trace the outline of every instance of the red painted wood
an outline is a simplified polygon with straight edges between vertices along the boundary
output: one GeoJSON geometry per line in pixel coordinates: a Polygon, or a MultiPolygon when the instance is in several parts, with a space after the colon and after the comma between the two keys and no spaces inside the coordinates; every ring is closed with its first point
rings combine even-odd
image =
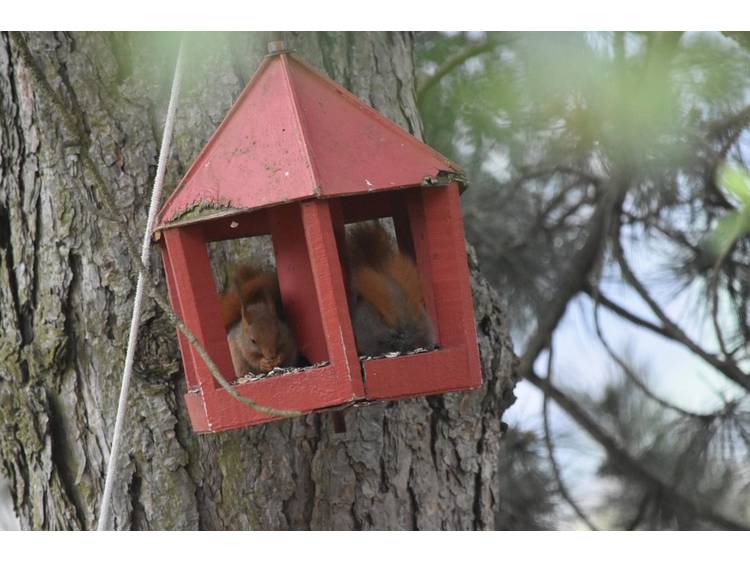
{"type": "Polygon", "coordinates": [[[425,240],[430,252],[430,264],[435,308],[439,329],[440,347],[465,346],[467,361],[466,381],[469,386],[478,386],[481,382],[481,373],[471,291],[469,283],[469,273],[460,207],[458,185],[454,183],[448,186],[425,189],[420,192],[424,217],[424,230],[425,240]]]}
{"type": "Polygon", "coordinates": [[[301,211],[298,204],[269,208],[269,225],[271,230],[275,256],[276,268],[285,311],[299,347],[301,353],[312,363],[330,360],[321,319],[321,312],[302,225],[301,211]]]}
{"type": "MultiPolygon", "coordinates": [[[[361,197],[352,205],[345,199],[340,202],[314,201],[269,209],[265,226],[272,232],[282,294],[290,322],[309,359],[314,362],[328,359],[332,363],[327,367],[240,385],[241,392],[262,404],[306,413],[345,404],[366,396],[370,400],[395,399],[475,388],[481,383],[481,377],[457,186],[407,190],[380,198],[377,205],[368,206],[367,197],[361,197]],[[427,307],[435,319],[441,350],[416,355],[367,360],[360,366],[351,329],[342,268],[343,223],[356,212],[359,217],[372,218],[364,212],[383,213],[389,204],[397,231],[412,245],[425,294],[427,307]]],[[[210,291],[218,306],[213,277],[206,283],[210,270],[201,228],[191,227],[165,230],[165,262],[170,290],[181,294],[172,304],[197,316],[197,302],[210,291]],[[174,264],[180,264],[184,271],[182,279],[174,264]]],[[[186,396],[187,406],[195,431],[211,432],[274,421],[274,417],[256,412],[213,385],[210,373],[197,374],[206,367],[189,352],[185,370],[189,380],[208,381],[212,386],[186,396]],[[196,373],[188,373],[190,360],[196,373]]],[[[210,325],[210,319],[192,328],[201,341],[210,325]]],[[[205,343],[213,357],[218,343],[205,343]]],[[[224,329],[217,347],[226,346],[224,329]]],[[[226,372],[232,373],[228,347],[226,372]]]]}
{"type": "MultiPolygon", "coordinates": [[[[329,201],[329,205],[333,230],[338,253],[338,257],[348,304],[351,291],[349,272],[349,265],[346,247],[346,238],[345,225],[341,201],[340,199],[334,199],[329,201]]],[[[335,434],[336,433],[346,433],[346,421],[343,411],[334,411],[330,413],[335,434]]]]}
{"type": "Polygon", "coordinates": [[[265,235],[270,234],[269,215],[269,211],[265,210],[242,213],[235,215],[201,222],[203,232],[203,236],[206,242],[211,242],[235,239],[239,238],[265,235]]]}
{"type": "Polygon", "coordinates": [[[337,249],[337,253],[345,289],[347,295],[350,295],[350,290],[349,267],[346,240],[345,219],[342,207],[342,203],[340,199],[330,200],[329,205],[331,216],[331,221],[337,249]]]}
{"type": "MultiPolygon", "coordinates": [[[[241,395],[251,399],[262,405],[307,413],[323,408],[345,404],[351,400],[351,392],[348,385],[342,385],[340,375],[333,366],[329,365],[307,371],[279,376],[242,384],[235,387],[241,395]]],[[[222,388],[205,394],[205,400],[210,419],[211,431],[216,431],[265,423],[279,418],[261,413],[235,399],[222,388]]]]}
{"type": "Polygon", "coordinates": [[[297,58],[284,54],[265,59],[158,215],[157,228],[162,227],[196,205],[215,204],[217,213],[232,209],[254,209],[306,199],[323,198],[419,185],[425,176],[435,176],[440,170],[459,171],[457,166],[375,111],[362,101],[297,58]]]}
{"type": "Polygon", "coordinates": [[[314,165],[323,197],[360,193],[420,184],[425,176],[434,176],[441,170],[458,170],[457,166],[386,118],[351,93],[305,64],[297,56],[285,58],[292,90],[299,113],[311,161],[314,165]]]}
{"type": "Polygon", "coordinates": [[[266,58],[176,189],[163,206],[157,220],[159,226],[164,225],[197,203],[213,202],[218,208],[251,209],[315,196],[319,184],[314,175],[289,84],[287,57],[266,58]]]}
{"type": "Polygon", "coordinates": [[[425,217],[421,190],[409,191],[405,198],[405,204],[410,228],[411,240],[415,261],[420,277],[426,311],[433,324],[437,341],[444,346],[448,343],[442,341],[441,334],[441,327],[437,313],[435,302],[434,283],[432,272],[432,264],[433,254],[427,234],[425,217]]]}
{"type": "Polygon", "coordinates": [[[448,209],[449,201],[446,197],[446,188],[432,188],[418,193],[410,208],[414,220],[417,244],[419,244],[418,257],[420,268],[429,268],[436,323],[439,327],[439,339],[441,346],[447,347],[464,343],[461,309],[462,303],[455,255],[451,221],[452,217],[448,209]]]}
{"type": "Polygon", "coordinates": [[[184,395],[186,406],[193,430],[200,433],[211,431],[211,426],[208,419],[208,415],[206,409],[206,405],[202,394],[197,392],[192,392],[184,395]]]}
{"type": "MultiPolygon", "coordinates": [[[[229,381],[236,379],[221,317],[217,312],[219,308],[219,300],[205,244],[199,229],[191,228],[176,228],[164,231],[164,239],[173,274],[174,283],[179,289],[179,300],[183,321],[207,351],[225,378],[229,381]]],[[[217,384],[204,362],[193,347],[189,345],[196,379],[203,390],[215,388],[217,384]]]]}
{"type": "Polygon", "coordinates": [[[467,384],[466,361],[466,350],[462,346],[448,349],[390,358],[372,359],[363,362],[368,399],[372,400],[405,398],[475,388],[478,384],[473,385],[467,384]]]}
{"type": "Polygon", "coordinates": [[[352,397],[364,397],[364,390],[351,322],[329,204],[327,201],[309,201],[301,204],[303,225],[322,319],[323,329],[326,339],[330,360],[337,374],[350,385],[352,397]]]}
{"type": "Polygon", "coordinates": [[[335,200],[340,201],[344,222],[348,224],[372,219],[390,217],[393,215],[395,202],[394,192],[381,192],[345,197],[335,200]]]}
{"type": "MultiPolygon", "coordinates": [[[[168,252],[164,243],[160,244],[162,259],[164,265],[170,303],[174,311],[178,317],[183,318],[184,316],[180,302],[180,291],[175,279],[168,252]]],[[[179,330],[177,332],[178,340],[178,344],[183,362],[183,369],[185,373],[187,382],[188,390],[192,390],[199,387],[199,382],[197,378],[190,348],[187,340],[179,330]]]]}

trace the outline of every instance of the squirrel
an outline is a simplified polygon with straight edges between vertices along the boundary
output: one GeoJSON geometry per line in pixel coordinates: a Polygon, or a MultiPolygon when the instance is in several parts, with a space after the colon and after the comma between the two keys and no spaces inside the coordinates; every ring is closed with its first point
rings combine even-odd
{"type": "MultiPolygon", "coordinates": [[[[352,323],[358,353],[363,356],[376,356],[391,352],[406,352],[421,348],[433,348],[436,344],[434,329],[425,309],[419,276],[414,261],[395,247],[391,237],[378,221],[356,224],[347,234],[348,261],[350,277],[350,304],[352,323]]],[[[278,367],[297,367],[300,358],[294,337],[284,317],[276,273],[251,264],[242,264],[236,268],[231,278],[234,287],[220,296],[221,313],[236,375],[263,373],[278,367]]]]}
{"type": "Polygon", "coordinates": [[[221,312],[236,376],[252,372],[256,374],[267,372],[277,367],[293,367],[297,365],[298,357],[297,347],[292,332],[284,318],[277,278],[274,272],[249,264],[242,264],[236,268],[232,276],[233,288],[220,296],[221,312]]]}
{"type": "Polygon", "coordinates": [[[358,353],[365,356],[376,356],[391,352],[407,352],[419,348],[431,348],[436,345],[434,329],[425,309],[419,276],[413,260],[395,248],[391,237],[377,220],[356,225],[347,233],[347,245],[349,261],[352,305],[351,310],[352,322],[358,353]]]}

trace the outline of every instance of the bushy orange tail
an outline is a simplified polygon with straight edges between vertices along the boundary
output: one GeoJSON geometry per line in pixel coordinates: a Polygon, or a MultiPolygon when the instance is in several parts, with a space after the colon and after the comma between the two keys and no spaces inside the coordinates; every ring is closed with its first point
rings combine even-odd
{"type": "Polygon", "coordinates": [[[393,280],[400,288],[404,297],[408,315],[413,318],[417,318],[423,314],[424,306],[424,300],[418,272],[413,261],[402,253],[395,253],[389,263],[388,268],[388,272],[393,280]]]}
{"type": "Polygon", "coordinates": [[[418,273],[414,262],[396,248],[391,237],[379,222],[372,222],[358,225],[352,229],[348,241],[350,263],[352,270],[352,283],[355,294],[375,308],[389,326],[394,327],[403,313],[415,318],[420,317],[423,313],[424,302],[418,273]],[[400,293],[399,298],[393,292],[394,288],[400,293]],[[404,311],[399,309],[405,307],[404,311]]]}
{"type": "Polygon", "coordinates": [[[389,285],[388,279],[380,272],[368,266],[361,266],[354,271],[352,279],[352,283],[355,295],[359,298],[369,303],[381,316],[386,323],[391,327],[395,326],[398,320],[398,312],[394,298],[389,285]]]}
{"type": "Polygon", "coordinates": [[[350,230],[347,242],[350,263],[353,269],[366,266],[378,271],[383,271],[394,254],[394,250],[390,236],[377,221],[373,221],[356,225],[350,230]]]}

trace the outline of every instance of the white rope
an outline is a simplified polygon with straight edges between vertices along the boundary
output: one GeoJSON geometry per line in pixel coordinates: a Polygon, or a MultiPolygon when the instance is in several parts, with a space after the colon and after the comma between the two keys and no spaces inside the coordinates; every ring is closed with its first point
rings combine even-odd
{"type": "MultiPolygon", "coordinates": [[[[109,459],[97,530],[102,531],[107,529],[108,525],[112,491],[127,404],[127,400],[138,333],[143,295],[144,276],[139,272],[136,290],[126,356],[111,449],[109,459]]],[[[166,165],[171,143],[177,99],[179,92],[182,70],[183,37],[180,43],[171,91],[156,174],[154,182],[141,253],[141,262],[144,268],[149,269],[149,256],[152,230],[160,200],[166,165]]]]}

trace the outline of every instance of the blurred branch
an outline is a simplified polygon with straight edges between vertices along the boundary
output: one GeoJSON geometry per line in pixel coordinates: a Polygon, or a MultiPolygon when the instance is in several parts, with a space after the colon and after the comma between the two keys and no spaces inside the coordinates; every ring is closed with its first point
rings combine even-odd
{"type": "Polygon", "coordinates": [[[619,183],[605,191],[590,222],[589,231],[584,245],[571,259],[570,275],[561,281],[558,291],[547,307],[546,313],[539,321],[536,331],[529,340],[519,363],[518,372],[551,399],[606,450],[612,461],[670,501],[723,528],[730,529],[747,529],[744,525],[715,512],[710,508],[682,495],[671,486],[652,473],[636,459],[631,456],[620,444],[575,401],[550,382],[535,373],[533,365],[540,352],[544,349],[563,315],[571,299],[579,292],[587,288],[587,278],[593,270],[603,251],[605,234],[613,212],[620,209],[628,185],[619,183]]]}
{"type": "Polygon", "coordinates": [[[732,422],[735,428],[748,449],[750,451],[750,434],[745,428],[742,424],[742,420],[738,419],[732,419],[732,422]]]}
{"type": "Polygon", "coordinates": [[[656,475],[652,473],[620,445],[615,438],[606,431],[574,400],[548,380],[530,370],[525,373],[525,378],[550,398],[583,429],[606,450],[612,462],[616,463],[621,469],[629,473],[675,506],[684,508],[698,517],[727,530],[750,530],[747,526],[714,511],[712,507],[690,498],[683,496],[679,491],[656,475]]]}
{"type": "Polygon", "coordinates": [[[639,503],[638,509],[632,521],[626,526],[626,530],[631,531],[635,530],[641,522],[647,511],[647,509],[651,502],[651,494],[645,493],[642,499],[639,503]]]}
{"type": "Polygon", "coordinates": [[[601,328],[599,313],[599,301],[594,298],[594,309],[593,313],[595,330],[600,341],[610,356],[615,362],[630,381],[649,398],[663,407],[685,417],[696,419],[712,419],[718,415],[717,413],[703,414],[699,414],[686,410],[667,401],[655,395],[641,379],[635,373],[628,363],[621,358],[614,350],[606,339],[601,328]]]}
{"type": "Polygon", "coordinates": [[[744,49],[750,51],[750,33],[746,31],[722,31],[721,34],[734,40],[744,49]]]}
{"type": "Polygon", "coordinates": [[[731,116],[709,123],[708,128],[709,137],[718,138],[728,134],[734,140],[741,130],[750,125],[750,106],[747,106],[731,116]]]}
{"type": "Polygon", "coordinates": [[[596,187],[600,186],[602,181],[601,177],[595,175],[579,169],[575,167],[563,164],[559,164],[554,166],[541,168],[536,168],[531,170],[525,169],[521,169],[521,175],[513,182],[512,187],[517,188],[521,186],[524,182],[535,179],[551,176],[558,174],[575,176],[588,183],[596,187]]]}
{"type": "MultiPolygon", "coordinates": [[[[709,257],[706,249],[701,247],[690,241],[685,234],[661,223],[658,219],[656,215],[636,215],[624,209],[621,216],[626,219],[622,224],[633,225],[639,225],[644,227],[644,229],[653,228],[670,242],[682,247],[689,251],[696,261],[700,271],[704,271],[709,265],[715,264],[715,260],[709,257]]],[[[750,274],[750,265],[734,260],[730,254],[723,257],[722,264],[744,270],[750,274]]]]}
{"type": "Polygon", "coordinates": [[[647,44],[641,78],[638,83],[639,86],[648,83],[656,77],[663,73],[666,68],[668,68],[677,52],[680,41],[683,35],[681,31],[671,32],[646,32],[647,44]]]}
{"type": "MultiPolygon", "coordinates": [[[[563,498],[571,507],[582,521],[592,530],[599,530],[591,521],[586,514],[573,498],[563,480],[561,472],[555,458],[554,450],[551,435],[551,430],[549,422],[548,408],[549,398],[548,394],[544,393],[543,405],[542,409],[543,413],[544,439],[550,464],[552,468],[559,492],[563,498]]],[[[547,374],[547,380],[551,383],[553,371],[553,346],[551,340],[548,351],[547,374]]]]}
{"type": "Polygon", "coordinates": [[[731,358],[718,317],[720,309],[718,285],[720,268],[721,264],[729,253],[724,251],[722,257],[717,262],[710,275],[709,281],[708,294],[710,301],[711,310],[710,314],[714,331],[716,335],[722,355],[726,358],[731,358]]]}
{"type": "Polygon", "coordinates": [[[614,256],[620,267],[624,278],[635,290],[662,323],[661,329],[668,334],[670,338],[680,342],[693,352],[737,384],[750,392],[750,379],[735,363],[723,360],[715,355],[708,352],[696,343],[670,319],[649,293],[633,272],[625,256],[620,240],[620,227],[619,223],[613,226],[612,240],[614,256]]]}
{"type": "Polygon", "coordinates": [[[637,325],[650,330],[657,334],[669,339],[676,339],[662,327],[655,324],[632,313],[608,298],[598,289],[594,289],[591,285],[587,283],[583,290],[596,302],[600,303],[613,312],[625,319],[637,325]]]}
{"type": "Polygon", "coordinates": [[[496,48],[502,42],[493,36],[470,47],[461,52],[444,62],[442,66],[437,69],[435,73],[428,77],[417,89],[417,105],[421,104],[427,92],[437,85],[445,76],[463,64],[468,60],[484,53],[489,52],[496,48]]]}
{"type": "Polygon", "coordinates": [[[539,320],[536,330],[527,343],[519,364],[521,376],[532,371],[533,363],[544,348],[565,312],[568,304],[587,284],[587,278],[599,261],[605,244],[604,240],[607,227],[614,210],[620,208],[625,192],[624,187],[613,187],[604,192],[589,223],[588,232],[584,246],[570,259],[569,274],[561,279],[556,293],[547,305],[546,312],[539,320]]]}

